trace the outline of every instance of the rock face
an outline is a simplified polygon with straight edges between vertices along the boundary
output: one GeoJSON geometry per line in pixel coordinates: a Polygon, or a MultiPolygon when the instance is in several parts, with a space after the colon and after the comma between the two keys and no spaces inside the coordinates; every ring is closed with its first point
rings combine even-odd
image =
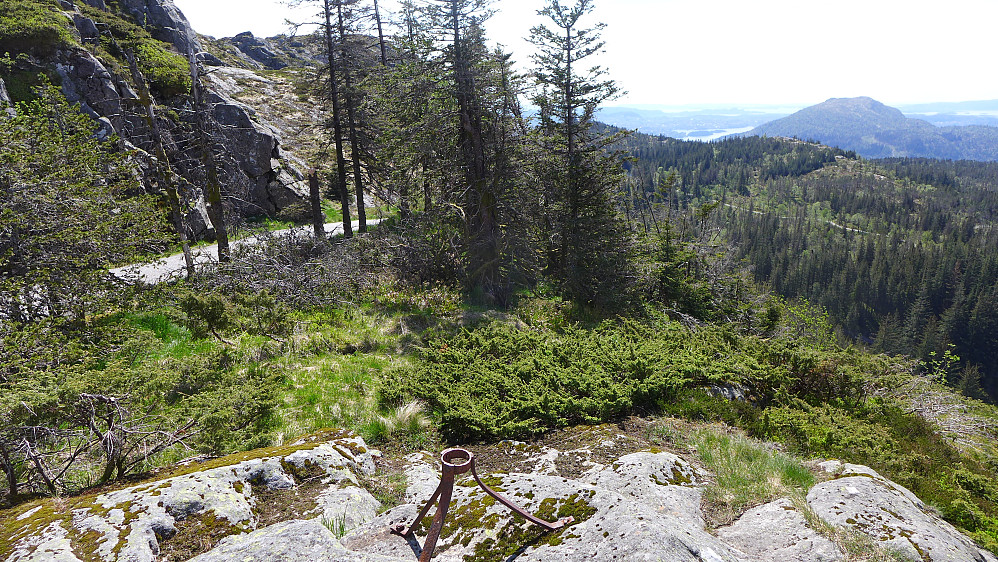
{"type": "MultiPolygon", "coordinates": [[[[99,42],[103,27],[79,10],[73,2],[65,0],[59,4],[79,40],[78,44],[64,44],[42,58],[30,57],[17,68],[29,74],[45,71],[55,73],[66,97],[100,125],[99,138],[105,139],[117,134],[125,148],[143,151],[135,159],[145,176],[151,178],[155,160],[151,133],[130,78],[120,74],[128,72],[126,64],[101,60],[92,46],[99,42]]],[[[254,110],[221,91],[211,92],[212,114],[219,124],[216,145],[227,210],[234,217],[272,215],[306,200],[307,190],[301,170],[304,166],[286,152],[275,128],[258,117],[254,110]]],[[[200,168],[200,148],[190,140],[192,127],[187,96],[182,93],[175,98],[157,99],[156,103],[168,108],[160,112],[159,127],[174,170],[182,176],[181,191],[188,210],[185,221],[193,238],[211,238],[213,228],[205,210],[202,188],[204,173],[200,168]]],[[[202,50],[201,42],[182,12],[169,0],[121,0],[109,6],[102,0],[85,0],[87,4],[102,10],[115,10],[138,23],[156,38],[172,45],[181,56],[202,50]]],[[[10,112],[3,107],[7,89],[0,91],[0,111],[10,112]]],[[[202,60],[219,61],[211,56],[201,56],[202,60]]],[[[206,80],[210,90],[215,82],[206,80]]]]}
{"type": "Polygon", "coordinates": [[[288,63],[277,53],[269,41],[255,37],[251,32],[244,32],[225,40],[233,45],[250,59],[260,64],[264,68],[273,70],[277,70],[288,67],[288,63]]]}
{"type": "MultiPolygon", "coordinates": [[[[428,453],[411,454],[405,461],[406,492],[403,503],[379,515],[380,503],[357,482],[374,474],[376,455],[356,436],[336,433],[302,440],[284,449],[252,453],[201,470],[100,495],[71,505],[63,516],[46,515],[45,504],[25,510],[3,524],[13,531],[11,552],[0,552],[7,562],[101,560],[141,561],[189,559],[193,562],[254,561],[317,562],[411,562],[417,558],[434,511],[417,527],[415,541],[388,532],[394,523],[409,524],[439,484],[439,459],[428,453]],[[182,556],[176,546],[193,536],[214,546],[182,556]],[[275,508],[274,497],[286,500],[275,508]]],[[[572,515],[574,523],[549,533],[515,515],[484,492],[468,474],[457,478],[450,508],[433,559],[441,562],[548,561],[805,562],[833,562],[846,559],[836,544],[809,527],[801,506],[785,498],[749,510],[729,526],[708,532],[701,509],[702,490],[712,476],[680,455],[654,450],[642,450],[608,458],[609,451],[622,450],[620,436],[609,436],[593,446],[562,450],[510,441],[481,452],[522,471],[506,473],[481,473],[487,484],[542,519],[553,521],[572,515]]],[[[831,461],[820,465],[832,479],[816,485],[806,497],[811,511],[829,523],[865,533],[877,544],[888,545],[911,561],[994,562],[998,560],[926,510],[917,497],[868,468],[831,461]]]]}
{"type": "Polygon", "coordinates": [[[172,0],[118,0],[119,7],[132,16],[135,20],[151,31],[152,35],[157,39],[174,45],[180,53],[186,54],[192,51],[198,51],[202,49],[196,34],[185,16],[175,5],[172,0]]]}
{"type": "Polygon", "coordinates": [[[220,39],[222,43],[230,45],[235,48],[233,54],[240,59],[239,63],[253,69],[280,70],[289,66],[306,67],[316,64],[315,53],[309,52],[304,42],[300,39],[283,35],[267,38],[260,38],[247,31],[234,36],[220,39]]]}

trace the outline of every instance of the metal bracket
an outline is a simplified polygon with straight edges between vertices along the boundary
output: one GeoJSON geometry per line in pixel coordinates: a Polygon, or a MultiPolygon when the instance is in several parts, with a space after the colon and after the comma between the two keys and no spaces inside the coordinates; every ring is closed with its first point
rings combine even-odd
{"type": "Polygon", "coordinates": [[[489,495],[514,512],[549,531],[557,530],[575,521],[573,517],[567,517],[553,523],[537,518],[504,496],[493,490],[483,483],[475,470],[475,458],[472,452],[459,448],[450,448],[441,453],[442,471],[441,482],[431,497],[408,528],[403,524],[398,524],[391,527],[391,532],[407,539],[414,539],[414,530],[424,518],[433,504],[439,499],[439,503],[419,557],[419,562],[429,562],[431,558],[441,531],[452,498],[455,476],[465,474],[470,471],[478,485],[489,495]]]}

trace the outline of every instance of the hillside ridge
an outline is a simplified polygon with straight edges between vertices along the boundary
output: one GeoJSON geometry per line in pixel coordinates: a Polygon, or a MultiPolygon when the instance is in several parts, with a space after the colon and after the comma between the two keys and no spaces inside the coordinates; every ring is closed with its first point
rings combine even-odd
{"type": "Polygon", "coordinates": [[[905,116],[901,111],[868,97],[832,98],[820,104],[805,108],[789,116],[761,125],[744,134],[744,136],[777,136],[816,140],[825,144],[856,152],[867,158],[906,157],[922,157],[957,160],[961,159],[991,161],[998,160],[998,128],[980,125],[938,127],[924,120],[905,116]]]}

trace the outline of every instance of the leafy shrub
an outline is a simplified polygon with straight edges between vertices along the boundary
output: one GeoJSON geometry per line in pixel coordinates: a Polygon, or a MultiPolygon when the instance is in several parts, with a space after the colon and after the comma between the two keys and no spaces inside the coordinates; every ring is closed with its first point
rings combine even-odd
{"type": "Polygon", "coordinates": [[[230,298],[215,292],[204,294],[189,292],[182,296],[179,304],[184,316],[184,324],[195,338],[201,339],[211,336],[224,342],[223,333],[236,330],[255,335],[262,335],[274,338],[288,334],[291,326],[288,307],[266,292],[256,294],[236,293],[230,298]]]}

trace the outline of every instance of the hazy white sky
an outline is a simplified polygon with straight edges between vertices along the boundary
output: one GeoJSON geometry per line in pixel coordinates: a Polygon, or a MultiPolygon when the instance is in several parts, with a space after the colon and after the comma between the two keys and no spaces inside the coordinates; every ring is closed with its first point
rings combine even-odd
{"type": "MultiPolygon", "coordinates": [[[[998,99],[998,0],[825,0],[597,0],[591,22],[605,21],[606,52],[599,60],[627,94],[613,105],[656,104],[666,105],[751,104],[811,105],[832,97],[869,96],[888,104],[998,99]]],[[[285,32],[284,19],[307,20],[309,11],[295,13],[277,0],[174,0],[198,32],[219,37],[250,31],[261,37],[285,32]]],[[[490,38],[512,50],[520,65],[528,65],[531,46],[522,39],[540,19],[535,15],[543,0],[498,0],[493,5],[499,11],[488,24],[490,38]]],[[[395,0],[379,0],[383,10],[392,11],[395,0]]]]}

